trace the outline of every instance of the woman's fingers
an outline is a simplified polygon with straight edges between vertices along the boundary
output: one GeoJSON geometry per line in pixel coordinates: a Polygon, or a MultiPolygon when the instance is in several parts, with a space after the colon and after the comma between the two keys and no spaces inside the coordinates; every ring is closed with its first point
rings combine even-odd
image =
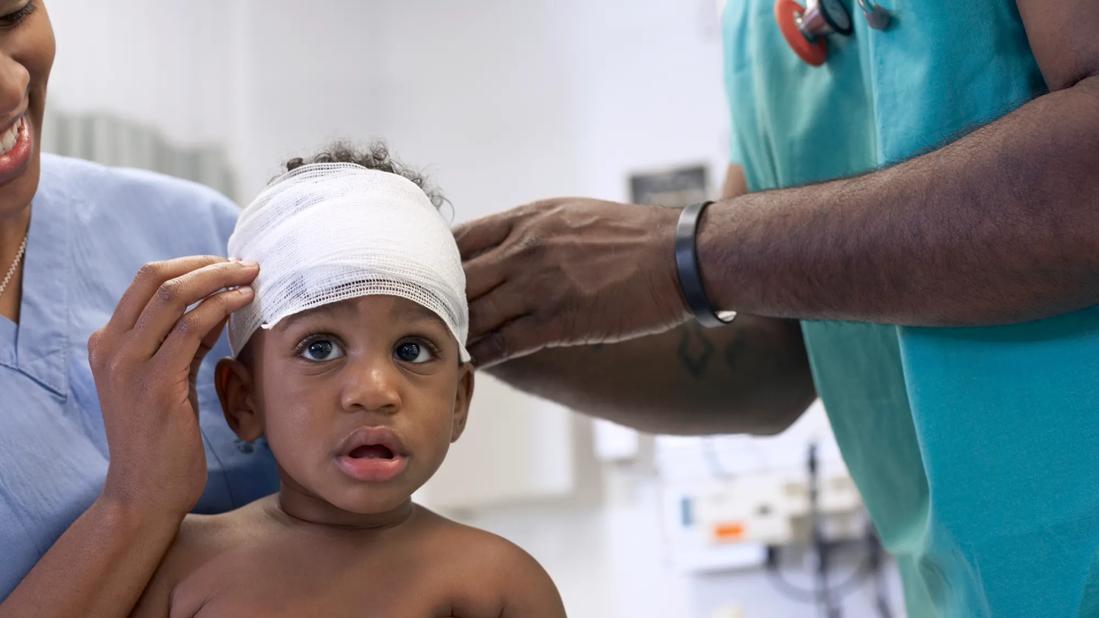
{"type": "MultiPolygon", "coordinates": [[[[159,347],[181,320],[185,319],[188,307],[210,298],[221,290],[250,284],[258,273],[258,265],[240,262],[223,261],[206,265],[163,282],[155,289],[130,333],[130,341],[135,354],[144,359],[155,355],[159,347]]],[[[206,335],[208,329],[199,334],[206,335]]]]}
{"type": "Polygon", "coordinates": [[[205,299],[195,308],[188,312],[177,320],[153,358],[162,367],[168,372],[184,370],[189,373],[196,368],[216,340],[229,315],[250,303],[255,296],[251,287],[240,287],[235,289],[221,291],[205,299]]]}
{"type": "Polygon", "coordinates": [[[202,362],[208,353],[216,345],[219,338],[228,321],[228,315],[212,329],[205,336],[200,343],[199,348],[192,361],[190,369],[190,376],[193,383],[200,369],[202,362]]]}
{"type": "Polygon", "coordinates": [[[109,326],[97,332],[89,339],[89,354],[99,396],[111,458],[104,493],[121,496],[180,517],[194,507],[205,485],[206,471],[194,378],[203,357],[215,344],[228,315],[253,301],[254,293],[250,284],[258,273],[258,267],[209,256],[195,256],[146,265],[137,276],[118,307],[109,326]]]}
{"type": "Polygon", "coordinates": [[[214,256],[189,256],[164,261],[147,263],[137,273],[120,300],[105,330],[113,333],[122,334],[132,329],[154,292],[166,281],[211,264],[225,262],[225,258],[214,256]]]}

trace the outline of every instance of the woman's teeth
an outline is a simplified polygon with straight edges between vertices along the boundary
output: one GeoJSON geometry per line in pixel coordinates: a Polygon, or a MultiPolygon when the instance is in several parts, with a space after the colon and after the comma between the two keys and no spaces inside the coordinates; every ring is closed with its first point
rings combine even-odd
{"type": "Polygon", "coordinates": [[[12,126],[0,135],[0,155],[9,153],[19,140],[20,133],[23,129],[25,122],[24,117],[20,117],[12,126]]]}

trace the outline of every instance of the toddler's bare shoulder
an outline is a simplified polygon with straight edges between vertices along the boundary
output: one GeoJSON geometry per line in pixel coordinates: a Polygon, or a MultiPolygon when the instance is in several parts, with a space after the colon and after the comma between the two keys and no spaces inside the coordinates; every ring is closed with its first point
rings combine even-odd
{"type": "Polygon", "coordinates": [[[565,612],[559,593],[545,569],[526,551],[504,538],[493,533],[457,523],[435,515],[438,520],[431,522],[432,533],[424,535],[432,540],[436,559],[434,563],[448,565],[448,580],[456,594],[454,607],[469,615],[492,615],[507,618],[564,618],[565,612]]]}
{"type": "Polygon", "coordinates": [[[489,574],[498,575],[503,581],[514,575],[528,572],[543,573],[543,569],[530,554],[514,543],[494,533],[459,523],[423,509],[429,520],[429,531],[424,538],[434,550],[449,557],[448,563],[453,564],[458,569],[476,569],[478,573],[485,575],[489,574]]]}
{"type": "Polygon", "coordinates": [[[214,556],[241,536],[241,531],[247,518],[241,518],[239,510],[219,515],[187,515],[182,521],[172,544],[167,551],[132,614],[137,617],[150,616],[162,616],[174,608],[188,607],[188,594],[178,594],[180,585],[195,573],[214,556]]]}
{"type": "Polygon", "coordinates": [[[262,499],[232,511],[215,515],[189,514],[183,520],[170,552],[169,556],[183,561],[200,560],[210,555],[222,552],[228,548],[245,544],[251,540],[269,533],[271,519],[266,513],[264,503],[266,499],[262,499]]]}

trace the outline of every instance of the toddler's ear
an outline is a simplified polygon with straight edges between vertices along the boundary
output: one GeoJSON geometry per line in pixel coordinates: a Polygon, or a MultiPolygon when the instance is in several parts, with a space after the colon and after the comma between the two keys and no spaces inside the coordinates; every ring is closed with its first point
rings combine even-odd
{"type": "Polygon", "coordinates": [[[451,442],[456,442],[463,432],[465,428],[469,412],[469,407],[474,388],[474,371],[471,363],[467,362],[460,365],[458,384],[456,391],[453,420],[451,442]]]}
{"type": "Polygon", "coordinates": [[[215,385],[227,423],[240,439],[249,442],[256,440],[264,434],[263,419],[254,403],[253,388],[253,379],[251,369],[237,359],[224,358],[218,362],[215,372],[215,385]]]}

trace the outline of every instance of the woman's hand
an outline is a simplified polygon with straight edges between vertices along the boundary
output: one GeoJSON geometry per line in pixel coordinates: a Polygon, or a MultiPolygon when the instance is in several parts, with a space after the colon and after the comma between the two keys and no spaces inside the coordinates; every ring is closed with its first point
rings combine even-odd
{"type": "Polygon", "coordinates": [[[137,274],[106,326],[93,334],[88,343],[89,357],[101,404],[110,457],[103,498],[127,508],[181,518],[196,504],[204,489],[207,471],[197,411],[196,376],[204,355],[214,346],[229,315],[252,301],[254,293],[249,285],[258,274],[258,266],[209,256],[194,256],[147,264],[137,274]]]}

